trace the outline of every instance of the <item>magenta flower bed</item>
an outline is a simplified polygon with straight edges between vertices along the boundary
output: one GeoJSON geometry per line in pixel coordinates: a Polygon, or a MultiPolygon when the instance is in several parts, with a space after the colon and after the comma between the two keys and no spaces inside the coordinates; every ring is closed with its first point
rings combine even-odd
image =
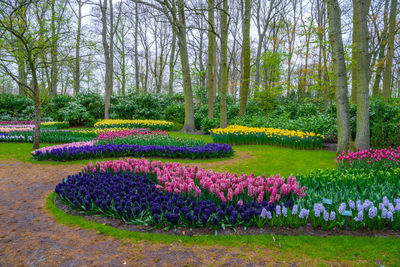
{"type": "Polygon", "coordinates": [[[291,175],[286,179],[278,175],[267,177],[242,174],[238,176],[237,174],[215,172],[210,170],[199,169],[196,165],[195,167],[183,166],[179,163],[163,163],[160,161],[150,161],[143,159],[131,159],[127,158],[121,160],[97,162],[95,166],[92,162],[87,166],[84,166],[84,172],[89,173],[101,172],[146,174],[151,176],[156,183],[156,187],[167,192],[193,196],[198,198],[203,199],[242,204],[243,201],[248,202],[255,200],[260,203],[266,200],[268,203],[292,201],[301,197],[305,196],[305,187],[300,188],[296,178],[291,175]]]}
{"type": "Polygon", "coordinates": [[[386,149],[372,149],[353,152],[349,151],[346,154],[344,151],[337,157],[336,161],[339,168],[345,168],[352,167],[350,168],[377,169],[386,169],[400,166],[399,165],[400,155],[400,146],[395,149],[390,147],[386,149]]]}
{"type": "Polygon", "coordinates": [[[14,125],[19,124],[33,124],[36,122],[32,121],[0,121],[0,125],[5,125],[10,124],[14,125]]]}
{"type": "Polygon", "coordinates": [[[122,130],[108,131],[102,132],[98,135],[96,139],[99,140],[111,139],[128,137],[132,136],[141,135],[168,135],[170,134],[166,131],[158,130],[151,130],[147,128],[140,128],[136,129],[122,130]]]}

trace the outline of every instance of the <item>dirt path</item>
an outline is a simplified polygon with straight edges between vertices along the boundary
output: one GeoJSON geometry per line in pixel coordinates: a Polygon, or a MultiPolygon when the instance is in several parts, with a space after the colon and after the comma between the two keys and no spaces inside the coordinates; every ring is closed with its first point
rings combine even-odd
{"type": "Polygon", "coordinates": [[[52,216],[48,214],[45,208],[45,200],[60,180],[68,175],[80,171],[81,166],[55,166],[23,163],[14,161],[0,161],[0,266],[126,266],[147,266],[218,265],[237,266],[294,265],[308,265],[313,263],[306,260],[302,262],[275,262],[271,261],[272,252],[267,249],[253,250],[247,247],[235,248],[229,248],[221,246],[186,246],[176,243],[166,245],[162,244],[151,244],[145,241],[131,242],[118,240],[108,236],[97,234],[96,232],[57,224],[52,216]]]}

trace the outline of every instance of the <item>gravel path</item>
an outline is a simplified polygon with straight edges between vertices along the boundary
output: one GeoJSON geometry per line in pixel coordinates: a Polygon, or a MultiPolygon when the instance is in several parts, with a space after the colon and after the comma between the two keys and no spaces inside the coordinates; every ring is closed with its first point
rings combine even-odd
{"type": "Polygon", "coordinates": [[[179,243],[167,244],[155,244],[144,241],[132,242],[125,240],[120,240],[91,231],[78,228],[57,224],[52,216],[48,214],[45,208],[45,200],[60,180],[66,176],[80,171],[81,166],[71,165],[56,166],[33,164],[11,161],[0,161],[0,266],[160,266],[194,266],[213,265],[242,266],[289,265],[293,266],[314,264],[306,259],[301,262],[277,262],[271,261],[272,252],[276,254],[276,250],[260,249],[251,249],[247,247],[231,248],[220,246],[187,246],[179,243]]]}

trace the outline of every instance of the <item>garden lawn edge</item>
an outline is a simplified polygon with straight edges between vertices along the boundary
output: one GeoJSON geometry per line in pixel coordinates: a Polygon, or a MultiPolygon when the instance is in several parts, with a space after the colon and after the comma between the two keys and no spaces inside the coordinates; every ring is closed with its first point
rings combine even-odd
{"type": "Polygon", "coordinates": [[[93,230],[100,234],[107,235],[119,239],[126,239],[132,241],[144,241],[167,244],[176,243],[189,246],[194,245],[207,246],[216,245],[228,247],[231,246],[240,247],[244,246],[256,249],[268,249],[273,251],[277,260],[284,258],[294,260],[299,259],[310,258],[316,260],[324,260],[349,265],[358,263],[372,265],[382,264],[391,265],[400,264],[400,239],[395,237],[366,237],[344,236],[333,236],[323,237],[300,235],[302,236],[271,235],[230,235],[226,236],[218,235],[189,236],[135,232],[121,229],[91,221],[86,220],[82,217],[68,214],[61,210],[53,203],[57,193],[53,192],[47,197],[45,205],[50,215],[52,215],[58,223],[69,226],[78,227],[88,230],[93,230]]]}

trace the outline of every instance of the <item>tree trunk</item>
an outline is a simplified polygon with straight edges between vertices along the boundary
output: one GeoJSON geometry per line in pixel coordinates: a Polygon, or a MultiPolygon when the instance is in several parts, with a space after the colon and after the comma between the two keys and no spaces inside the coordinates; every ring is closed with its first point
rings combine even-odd
{"type": "Polygon", "coordinates": [[[351,134],[349,114],[348,92],[345,59],[344,52],[341,29],[341,11],[337,0],[328,0],[329,31],[329,35],[331,44],[335,78],[335,94],[337,106],[337,115],[338,137],[337,153],[348,150],[351,139],[351,134]]]}
{"type": "Polygon", "coordinates": [[[228,9],[228,0],[223,0],[223,6],[220,12],[221,16],[221,74],[221,79],[220,94],[221,98],[220,109],[220,127],[223,128],[227,127],[227,88],[228,78],[227,55],[227,50],[228,28],[228,23],[227,19],[228,9]]]}
{"type": "Polygon", "coordinates": [[[174,30],[172,30],[172,42],[170,58],[169,63],[169,82],[168,93],[171,97],[172,96],[174,92],[174,87],[173,89],[174,83],[174,71],[175,59],[176,41],[176,34],[174,30]]]}
{"type": "Polygon", "coordinates": [[[243,60],[243,73],[242,77],[243,79],[241,84],[240,97],[240,105],[239,116],[243,116],[245,113],[248,99],[248,95],[250,83],[250,30],[251,8],[251,0],[245,0],[245,6],[243,32],[243,44],[242,48],[243,60]]]}
{"type": "MultiPolygon", "coordinates": [[[[27,80],[27,76],[25,66],[25,61],[22,59],[17,59],[18,67],[18,79],[24,84],[26,84],[27,80]]],[[[20,82],[18,85],[19,91],[19,95],[26,95],[25,89],[24,89],[22,84],[20,82]]]]}
{"type": "Polygon", "coordinates": [[[50,97],[53,98],[57,93],[58,71],[58,40],[58,35],[56,31],[56,15],[55,4],[55,0],[51,0],[51,34],[52,42],[50,51],[51,57],[51,76],[50,93],[50,97]]]}
{"type": "Polygon", "coordinates": [[[107,0],[104,0],[103,4],[101,5],[100,5],[102,16],[101,18],[102,22],[102,40],[104,52],[105,62],[105,119],[109,119],[110,117],[111,94],[112,92],[112,76],[111,69],[112,71],[111,65],[110,48],[107,39],[107,0]]]}
{"type": "Polygon", "coordinates": [[[139,22],[138,7],[138,3],[136,3],[135,6],[135,25],[134,40],[135,48],[134,46],[135,56],[134,60],[135,62],[135,78],[136,92],[139,92],[140,83],[139,70],[138,48],[138,33],[139,35],[138,28],[139,22]]]}
{"type": "Polygon", "coordinates": [[[357,124],[355,146],[361,150],[369,148],[370,144],[369,103],[369,75],[368,34],[367,18],[368,14],[369,6],[364,0],[355,0],[356,5],[355,5],[357,17],[356,16],[357,36],[357,63],[358,67],[357,78],[357,119],[356,126],[357,124]]]}
{"type": "Polygon", "coordinates": [[[358,11],[356,7],[356,1],[358,0],[353,0],[353,26],[352,47],[352,75],[351,73],[352,79],[352,87],[351,98],[353,103],[356,104],[357,102],[357,91],[358,85],[357,87],[358,75],[358,61],[357,63],[358,55],[358,46],[357,42],[358,38],[358,34],[357,29],[358,31],[358,27],[357,22],[358,24],[357,17],[359,16],[358,11]]]}
{"type": "Polygon", "coordinates": [[[186,22],[184,10],[185,2],[184,0],[177,0],[178,7],[178,11],[179,23],[176,30],[177,32],[178,41],[180,52],[181,64],[182,66],[183,82],[185,101],[185,116],[183,132],[192,132],[195,130],[194,117],[194,108],[192,87],[191,80],[190,69],[188,55],[186,37],[186,22]]]}
{"type": "Polygon", "coordinates": [[[75,61],[74,80],[74,94],[75,96],[79,94],[80,90],[80,51],[81,31],[82,11],[82,5],[80,1],[78,3],[78,9],[77,28],[77,33],[75,49],[75,61]]]}
{"type": "Polygon", "coordinates": [[[121,87],[122,95],[125,96],[126,90],[126,60],[125,43],[124,36],[122,36],[121,37],[122,55],[121,54],[122,59],[121,68],[121,77],[122,75],[121,83],[121,87]]]}
{"type": "Polygon", "coordinates": [[[208,21],[209,25],[208,38],[208,67],[207,65],[208,73],[208,80],[207,84],[208,90],[208,118],[211,119],[213,118],[214,108],[214,103],[215,99],[214,97],[215,93],[214,93],[216,81],[214,79],[214,68],[216,60],[214,56],[215,44],[215,34],[212,32],[215,31],[214,14],[214,8],[215,3],[214,0],[208,0],[208,21]]]}
{"type": "Polygon", "coordinates": [[[398,0],[392,0],[391,3],[389,22],[389,30],[388,41],[387,50],[386,63],[384,75],[383,88],[383,95],[386,99],[390,97],[391,96],[392,74],[392,68],[394,53],[394,41],[396,26],[397,4],[398,0]]]}

